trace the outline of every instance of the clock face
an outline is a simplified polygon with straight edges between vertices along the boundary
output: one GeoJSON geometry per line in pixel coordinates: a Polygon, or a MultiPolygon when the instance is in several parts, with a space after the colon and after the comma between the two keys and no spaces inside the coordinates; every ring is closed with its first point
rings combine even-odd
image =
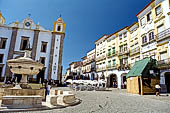
{"type": "Polygon", "coordinates": [[[26,22],[25,25],[25,26],[29,27],[30,26],[30,22],[26,22]]]}

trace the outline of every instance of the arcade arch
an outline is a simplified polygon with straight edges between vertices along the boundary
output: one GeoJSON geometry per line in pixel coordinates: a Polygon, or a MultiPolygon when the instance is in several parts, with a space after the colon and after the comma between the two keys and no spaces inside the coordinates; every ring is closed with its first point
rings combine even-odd
{"type": "Polygon", "coordinates": [[[117,79],[117,75],[113,73],[111,74],[107,77],[107,87],[109,87],[112,88],[110,87],[117,88],[118,80],[117,79]]]}

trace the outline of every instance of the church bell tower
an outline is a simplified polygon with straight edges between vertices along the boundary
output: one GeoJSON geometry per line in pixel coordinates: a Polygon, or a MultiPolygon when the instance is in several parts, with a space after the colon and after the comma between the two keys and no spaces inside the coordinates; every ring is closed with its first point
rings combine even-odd
{"type": "Polygon", "coordinates": [[[54,22],[53,27],[53,32],[64,33],[65,33],[65,24],[62,18],[60,16],[57,20],[57,21],[54,22]]]}

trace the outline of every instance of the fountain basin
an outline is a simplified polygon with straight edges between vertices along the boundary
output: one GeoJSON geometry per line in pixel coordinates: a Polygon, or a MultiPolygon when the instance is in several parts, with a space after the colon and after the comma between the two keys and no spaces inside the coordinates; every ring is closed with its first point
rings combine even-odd
{"type": "Polygon", "coordinates": [[[2,105],[3,107],[12,108],[26,108],[41,107],[42,105],[42,98],[43,97],[39,96],[33,95],[35,96],[3,96],[2,99],[2,105]]]}
{"type": "Polygon", "coordinates": [[[10,68],[11,72],[15,73],[16,74],[29,75],[33,75],[38,74],[41,69],[42,71],[42,69],[44,65],[31,59],[32,58],[21,57],[17,59],[12,59],[7,61],[7,64],[10,68]]]}
{"type": "Polygon", "coordinates": [[[38,95],[42,97],[42,99],[45,99],[45,89],[12,89],[6,88],[8,89],[4,89],[4,94],[2,95],[6,96],[10,96],[8,95],[13,96],[31,96],[38,95]]]}

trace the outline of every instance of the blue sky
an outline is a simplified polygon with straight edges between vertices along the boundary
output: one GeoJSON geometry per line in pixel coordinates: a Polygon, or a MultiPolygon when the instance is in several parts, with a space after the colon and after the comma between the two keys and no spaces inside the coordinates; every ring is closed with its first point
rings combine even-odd
{"type": "Polygon", "coordinates": [[[40,22],[40,25],[47,29],[52,30],[53,26],[53,22],[61,15],[66,24],[66,36],[64,42],[63,57],[63,61],[64,71],[72,61],[79,61],[82,57],[86,55],[86,52],[92,50],[95,46],[94,42],[104,34],[110,34],[124,27],[125,26],[130,25],[134,22],[137,21],[136,14],[152,0],[0,0],[0,9],[4,16],[6,20],[6,25],[17,20],[21,21],[28,16],[29,12],[31,15],[31,17],[35,23],[40,22]]]}

